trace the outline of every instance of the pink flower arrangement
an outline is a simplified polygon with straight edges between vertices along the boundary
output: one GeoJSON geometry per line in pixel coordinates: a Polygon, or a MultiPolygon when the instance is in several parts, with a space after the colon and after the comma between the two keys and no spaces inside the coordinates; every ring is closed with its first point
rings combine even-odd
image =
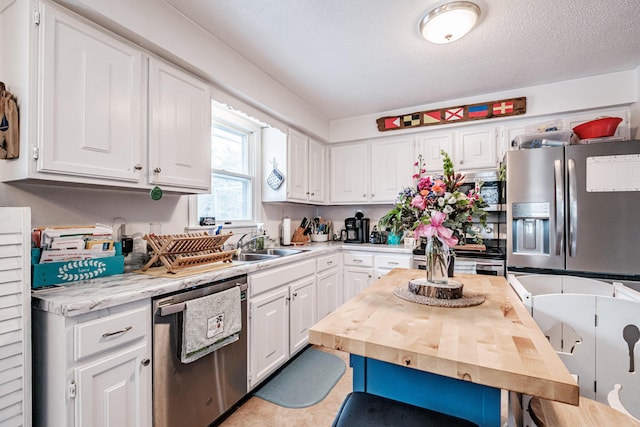
{"type": "Polygon", "coordinates": [[[444,175],[431,177],[426,174],[421,155],[415,165],[417,171],[413,176],[415,183],[414,187],[403,189],[400,193],[395,207],[380,220],[381,226],[392,224],[406,230],[413,230],[415,238],[436,238],[444,245],[451,247],[459,243],[464,244],[466,236],[471,236],[477,241],[481,241],[472,226],[474,216],[482,225],[486,223],[487,212],[483,209],[487,205],[475,188],[465,194],[459,190],[464,182],[464,175],[455,172],[449,155],[442,151],[444,175]]]}

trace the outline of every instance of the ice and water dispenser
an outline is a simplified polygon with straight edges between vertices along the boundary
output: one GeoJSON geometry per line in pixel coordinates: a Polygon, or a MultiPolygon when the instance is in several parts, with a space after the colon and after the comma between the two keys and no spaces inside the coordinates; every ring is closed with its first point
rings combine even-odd
{"type": "Polygon", "coordinates": [[[532,255],[542,255],[549,254],[549,227],[550,203],[513,203],[512,206],[512,250],[513,254],[532,255]]]}

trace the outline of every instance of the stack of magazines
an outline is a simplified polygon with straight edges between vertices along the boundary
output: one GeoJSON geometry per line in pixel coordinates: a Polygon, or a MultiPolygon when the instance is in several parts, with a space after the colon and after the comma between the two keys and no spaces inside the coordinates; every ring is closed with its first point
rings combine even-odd
{"type": "Polygon", "coordinates": [[[32,247],[42,248],[39,263],[47,263],[74,260],[84,260],[98,258],[111,257],[117,255],[114,246],[113,231],[112,227],[101,224],[90,226],[48,227],[35,229],[32,233],[32,247]]]}

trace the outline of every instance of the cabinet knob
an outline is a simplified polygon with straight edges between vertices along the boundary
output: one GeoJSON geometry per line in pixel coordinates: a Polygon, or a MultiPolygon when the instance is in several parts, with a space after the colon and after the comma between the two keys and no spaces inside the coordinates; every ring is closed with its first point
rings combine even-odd
{"type": "Polygon", "coordinates": [[[372,197],[376,196],[372,193],[371,196],[372,197]]]}
{"type": "Polygon", "coordinates": [[[136,164],[134,167],[134,169],[140,171],[138,170],[142,170],[142,165],[140,164],[136,164]]]}
{"type": "Polygon", "coordinates": [[[459,164],[463,164],[463,160],[461,158],[459,161],[459,164]]]}
{"type": "Polygon", "coordinates": [[[159,167],[155,167],[157,168],[154,168],[153,172],[156,173],[161,173],[161,168],[159,167]]]}
{"type": "Polygon", "coordinates": [[[142,366],[149,366],[150,362],[150,359],[146,358],[141,361],[142,366]]]}
{"type": "Polygon", "coordinates": [[[314,196],[316,194],[312,192],[312,193],[309,194],[312,196],[314,196]]]}
{"type": "Polygon", "coordinates": [[[366,198],[367,197],[366,194],[363,194],[363,198],[366,198]]]}
{"type": "Polygon", "coordinates": [[[310,193],[308,191],[304,194],[309,195],[310,193]]]}

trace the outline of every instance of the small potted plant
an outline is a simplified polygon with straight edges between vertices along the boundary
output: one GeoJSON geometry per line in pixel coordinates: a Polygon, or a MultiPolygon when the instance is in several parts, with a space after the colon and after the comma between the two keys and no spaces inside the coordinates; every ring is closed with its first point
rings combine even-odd
{"type": "Polygon", "coordinates": [[[396,205],[393,209],[388,212],[379,220],[378,225],[381,231],[387,231],[387,244],[400,244],[405,231],[413,229],[415,219],[411,211],[400,205],[396,205]]]}

